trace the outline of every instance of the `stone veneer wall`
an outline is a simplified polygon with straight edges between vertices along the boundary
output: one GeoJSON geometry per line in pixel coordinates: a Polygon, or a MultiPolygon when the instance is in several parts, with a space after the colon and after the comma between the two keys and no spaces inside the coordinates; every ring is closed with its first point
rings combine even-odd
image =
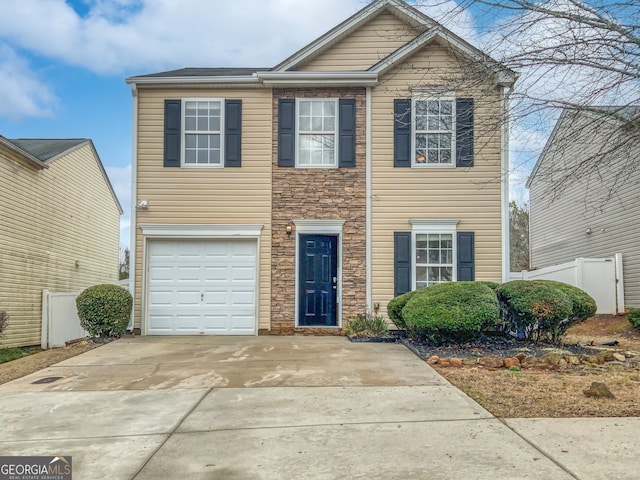
{"type": "Polygon", "coordinates": [[[292,334],[297,333],[323,335],[344,333],[344,329],[330,328],[295,328],[295,289],[296,235],[292,219],[320,220],[329,219],[345,219],[342,240],[342,302],[341,306],[343,325],[351,317],[366,310],[366,242],[365,161],[366,157],[365,120],[365,88],[295,89],[273,89],[272,220],[271,334],[292,334]],[[277,162],[278,116],[278,98],[356,98],[356,167],[329,169],[279,167],[277,162]],[[286,233],[286,225],[292,225],[294,231],[289,237],[286,233]]]}

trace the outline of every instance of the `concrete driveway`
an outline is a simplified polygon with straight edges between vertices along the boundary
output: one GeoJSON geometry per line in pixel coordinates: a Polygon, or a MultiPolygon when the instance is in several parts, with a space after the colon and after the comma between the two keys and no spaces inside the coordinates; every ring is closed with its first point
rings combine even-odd
{"type": "Polygon", "coordinates": [[[493,417],[400,344],[353,344],[342,337],[142,337],[114,342],[0,387],[1,455],[72,455],[74,479],[112,478],[117,479],[197,478],[208,479],[459,479],[556,479],[637,478],[640,419],[616,419],[593,424],[574,420],[513,420],[505,423],[493,417]],[[47,384],[33,382],[59,377],[47,384]],[[584,445],[579,436],[587,434],[584,445]],[[609,436],[617,442],[609,445],[609,436]]]}

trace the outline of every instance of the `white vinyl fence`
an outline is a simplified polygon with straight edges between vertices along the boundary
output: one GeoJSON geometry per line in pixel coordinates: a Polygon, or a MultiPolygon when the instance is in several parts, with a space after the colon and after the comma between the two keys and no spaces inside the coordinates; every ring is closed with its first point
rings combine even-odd
{"type": "Polygon", "coordinates": [[[64,293],[52,293],[45,289],[43,292],[41,347],[45,349],[65,346],[66,342],[88,336],[88,334],[80,325],[75,301],[80,292],[64,293]]]}
{"type": "Polygon", "coordinates": [[[580,288],[593,297],[597,304],[597,314],[616,314],[625,310],[624,299],[624,291],[622,265],[622,255],[617,253],[615,257],[605,258],[578,258],[574,261],[530,271],[511,272],[510,280],[534,280],[539,279],[560,281],[580,288]]]}

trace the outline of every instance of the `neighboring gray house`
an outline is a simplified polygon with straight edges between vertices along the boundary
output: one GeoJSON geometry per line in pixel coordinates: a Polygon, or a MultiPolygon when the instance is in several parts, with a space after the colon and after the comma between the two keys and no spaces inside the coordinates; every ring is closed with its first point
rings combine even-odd
{"type": "Polygon", "coordinates": [[[530,193],[530,246],[531,268],[539,268],[571,261],[579,257],[610,257],[619,252],[623,258],[624,292],[625,305],[640,308],[640,106],[599,108],[600,113],[584,111],[563,111],[527,183],[530,193]]]}

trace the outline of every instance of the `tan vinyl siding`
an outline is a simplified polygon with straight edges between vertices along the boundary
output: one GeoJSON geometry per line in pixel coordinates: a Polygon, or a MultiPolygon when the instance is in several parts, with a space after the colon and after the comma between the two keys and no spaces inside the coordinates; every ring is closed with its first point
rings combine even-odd
{"type": "Polygon", "coordinates": [[[50,164],[50,169],[37,169],[0,149],[0,248],[0,309],[9,313],[9,323],[5,340],[0,342],[2,346],[20,346],[40,344],[42,303],[42,290],[47,289],[54,292],[71,292],[99,283],[114,282],[117,278],[119,255],[119,211],[90,145],[85,145],[50,164]]]}
{"type": "MultiPolygon", "coordinates": [[[[600,149],[605,139],[615,138],[615,133],[598,123],[597,134],[585,129],[582,134],[566,135],[572,141],[555,144],[559,156],[555,156],[549,150],[530,186],[530,221],[531,267],[543,267],[568,262],[580,257],[611,257],[618,253],[623,253],[623,275],[626,307],[640,307],[640,226],[640,189],[640,171],[624,163],[630,158],[634,163],[640,156],[637,146],[629,157],[619,159],[608,157],[594,174],[583,173],[579,179],[574,179],[561,189],[559,197],[552,202],[547,192],[549,184],[562,178],[559,173],[600,149]],[[626,179],[614,189],[612,198],[603,203],[614,183],[614,179],[622,171],[629,173],[626,179]],[[587,228],[591,228],[592,234],[586,234],[587,228]]],[[[564,128],[560,128],[556,137],[563,138],[564,128]]],[[[581,127],[577,126],[574,130],[580,132],[581,127]]]]}
{"type": "MultiPolygon", "coordinates": [[[[271,204],[271,91],[264,89],[231,90],[177,89],[139,89],[138,164],[137,200],[146,200],[150,203],[147,211],[138,211],[136,224],[262,224],[260,247],[259,308],[258,329],[268,329],[270,317],[271,233],[270,226],[271,204]],[[193,97],[235,99],[242,99],[242,168],[164,168],[163,163],[163,153],[164,99],[195,98],[193,97]]],[[[140,229],[136,228],[136,249],[135,326],[141,328],[143,240],[140,229]]]]}
{"type": "Polygon", "coordinates": [[[389,13],[383,12],[351,34],[334,45],[329,49],[298,69],[302,71],[325,71],[344,70],[351,71],[366,70],[414,38],[418,32],[408,25],[389,13]]]}
{"type": "Polygon", "coordinates": [[[449,55],[445,49],[437,46],[428,46],[382,77],[380,85],[372,90],[372,302],[381,304],[381,312],[386,312],[386,304],[394,295],[394,232],[408,232],[412,230],[411,219],[458,219],[457,230],[475,232],[475,275],[477,280],[500,281],[502,260],[501,239],[501,191],[500,182],[501,154],[499,120],[500,98],[490,85],[470,85],[459,79],[464,77],[457,60],[449,55]],[[457,97],[473,97],[475,102],[474,117],[475,154],[473,168],[393,168],[394,133],[393,99],[398,98],[411,98],[410,85],[444,85],[454,85],[457,97]]]}

